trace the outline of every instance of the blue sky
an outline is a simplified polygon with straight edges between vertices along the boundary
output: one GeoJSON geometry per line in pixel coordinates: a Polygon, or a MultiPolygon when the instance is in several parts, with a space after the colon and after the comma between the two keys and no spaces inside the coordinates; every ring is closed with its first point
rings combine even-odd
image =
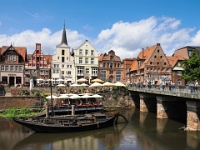
{"type": "Polygon", "coordinates": [[[32,53],[35,49],[35,43],[41,43],[43,52],[47,54],[54,54],[56,49],[56,45],[60,44],[61,40],[61,34],[65,20],[68,42],[69,46],[72,48],[76,48],[83,43],[86,39],[90,41],[93,46],[99,51],[99,54],[113,50],[122,58],[126,58],[137,57],[137,55],[141,49],[160,43],[164,51],[168,55],[172,55],[174,50],[188,45],[195,46],[200,46],[200,15],[199,6],[200,2],[197,0],[85,0],[36,0],[32,1],[24,0],[0,0],[1,5],[0,6],[0,46],[9,45],[13,42],[15,46],[23,46],[27,47],[28,53],[32,53]]]}

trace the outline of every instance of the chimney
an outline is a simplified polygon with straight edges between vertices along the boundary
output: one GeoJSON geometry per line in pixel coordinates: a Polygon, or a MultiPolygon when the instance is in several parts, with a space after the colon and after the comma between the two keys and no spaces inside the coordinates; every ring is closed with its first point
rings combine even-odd
{"type": "Polygon", "coordinates": [[[160,43],[157,43],[157,46],[160,46],[160,43]]]}

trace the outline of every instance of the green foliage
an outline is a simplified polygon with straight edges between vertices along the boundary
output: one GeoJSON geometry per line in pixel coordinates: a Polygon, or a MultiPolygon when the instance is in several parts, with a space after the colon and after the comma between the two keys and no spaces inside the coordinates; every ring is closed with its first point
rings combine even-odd
{"type": "Polygon", "coordinates": [[[193,81],[197,80],[200,81],[200,57],[196,51],[194,50],[193,49],[191,57],[188,59],[186,59],[181,62],[181,66],[184,68],[182,76],[182,78],[186,80],[187,81],[193,81]]]}
{"type": "Polygon", "coordinates": [[[36,91],[34,95],[34,96],[39,97],[41,96],[40,91],[36,91]]]}
{"type": "Polygon", "coordinates": [[[20,109],[20,113],[19,111],[20,114],[25,114],[30,113],[29,109],[25,108],[20,109]]]}
{"type": "Polygon", "coordinates": [[[18,112],[16,108],[9,108],[11,109],[6,109],[4,113],[2,114],[7,114],[11,116],[15,116],[19,113],[18,112]]]}
{"type": "Polygon", "coordinates": [[[45,98],[50,95],[46,93],[42,93],[42,95],[40,95],[44,98],[44,102],[47,102],[49,100],[45,98]]]}

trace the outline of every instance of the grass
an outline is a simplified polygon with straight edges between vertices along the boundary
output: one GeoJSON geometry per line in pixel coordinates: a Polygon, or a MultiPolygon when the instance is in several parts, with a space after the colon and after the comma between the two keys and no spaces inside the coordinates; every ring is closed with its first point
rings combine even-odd
{"type": "Polygon", "coordinates": [[[18,109],[14,108],[9,108],[11,109],[6,109],[2,112],[4,113],[0,113],[0,117],[4,117],[8,118],[15,117],[29,117],[33,116],[39,112],[31,112],[29,109],[25,108],[18,109]]]}

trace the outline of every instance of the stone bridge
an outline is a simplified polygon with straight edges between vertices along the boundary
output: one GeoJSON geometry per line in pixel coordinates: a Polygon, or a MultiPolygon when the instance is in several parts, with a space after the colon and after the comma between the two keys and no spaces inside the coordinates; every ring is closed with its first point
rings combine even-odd
{"type": "Polygon", "coordinates": [[[199,131],[200,131],[200,95],[198,91],[191,91],[194,93],[190,93],[190,90],[186,89],[177,89],[169,90],[165,89],[153,88],[150,89],[142,87],[142,88],[133,86],[135,87],[130,87],[128,88],[130,95],[134,102],[135,106],[139,108],[141,112],[151,112],[156,113],[158,119],[166,118],[173,119],[179,121],[184,121],[186,124],[186,130],[199,131]]]}

